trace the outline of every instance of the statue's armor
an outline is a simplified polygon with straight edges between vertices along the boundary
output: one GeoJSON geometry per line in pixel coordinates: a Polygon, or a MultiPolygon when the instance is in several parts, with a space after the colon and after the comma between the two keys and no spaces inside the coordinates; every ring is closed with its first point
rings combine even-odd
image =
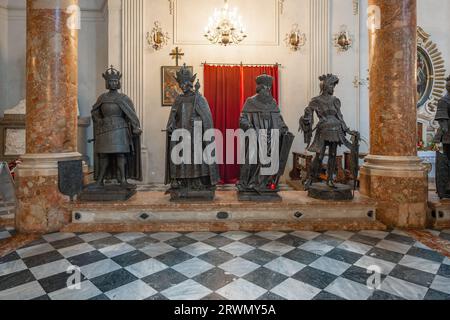
{"type": "Polygon", "coordinates": [[[101,154],[131,153],[131,135],[128,122],[126,120],[126,116],[118,105],[113,102],[106,101],[101,105],[100,109],[102,117],[99,124],[96,127],[95,137],[96,141],[97,152],[101,154]]]}
{"type": "Polygon", "coordinates": [[[322,97],[319,99],[321,103],[320,106],[317,110],[318,118],[319,116],[318,130],[321,134],[324,141],[331,142],[337,142],[341,143],[341,134],[343,130],[342,126],[342,122],[338,119],[338,112],[334,104],[334,99],[325,99],[322,97]]]}
{"type": "MultiPolygon", "coordinates": [[[[450,130],[450,94],[448,94],[439,100],[438,105],[437,112],[435,117],[435,121],[445,120],[449,121],[448,126],[449,124],[449,132],[450,130]]],[[[437,143],[450,144],[450,132],[443,134],[441,129],[439,133],[436,137],[435,142],[437,143]]]]}

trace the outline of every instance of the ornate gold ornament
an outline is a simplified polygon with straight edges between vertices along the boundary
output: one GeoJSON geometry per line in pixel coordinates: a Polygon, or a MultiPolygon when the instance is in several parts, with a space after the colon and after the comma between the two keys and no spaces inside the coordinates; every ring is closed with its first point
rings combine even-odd
{"type": "Polygon", "coordinates": [[[336,48],[337,48],[339,52],[345,52],[349,50],[352,47],[353,43],[353,36],[349,34],[348,28],[346,25],[342,25],[340,31],[334,35],[334,44],[336,48]]]}
{"type": "Polygon", "coordinates": [[[147,33],[147,41],[150,46],[155,50],[157,51],[161,49],[166,45],[168,44],[169,36],[167,32],[163,32],[160,22],[156,21],[153,28],[151,32],[147,33]]]}
{"type": "Polygon", "coordinates": [[[292,30],[288,33],[286,35],[285,41],[287,46],[293,51],[298,51],[304,46],[305,46],[307,39],[306,40],[306,35],[300,31],[299,26],[297,23],[292,26],[292,30]]]}

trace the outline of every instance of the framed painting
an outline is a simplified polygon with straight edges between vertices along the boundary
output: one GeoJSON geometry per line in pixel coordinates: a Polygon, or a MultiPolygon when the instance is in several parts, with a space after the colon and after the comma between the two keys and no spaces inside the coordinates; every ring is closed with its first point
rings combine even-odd
{"type": "MultiPolygon", "coordinates": [[[[162,76],[162,106],[172,106],[174,103],[177,96],[182,92],[176,80],[176,74],[181,68],[181,66],[163,66],[161,70],[162,76]]],[[[193,73],[193,67],[188,67],[192,71],[193,73]]]]}

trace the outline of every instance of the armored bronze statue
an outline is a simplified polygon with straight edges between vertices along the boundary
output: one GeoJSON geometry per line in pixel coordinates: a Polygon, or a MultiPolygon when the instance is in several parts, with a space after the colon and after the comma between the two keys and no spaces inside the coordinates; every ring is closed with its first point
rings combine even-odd
{"type": "Polygon", "coordinates": [[[201,146],[195,146],[196,140],[194,137],[196,133],[194,129],[197,124],[201,130],[202,137],[205,132],[214,128],[213,121],[210,108],[207,101],[199,92],[200,86],[199,82],[194,86],[196,77],[185,64],[176,74],[176,79],[179,85],[182,90],[182,94],[177,97],[171,110],[167,126],[166,169],[166,175],[165,182],[171,188],[166,192],[171,195],[171,201],[196,200],[204,200],[209,201],[214,199],[215,195],[216,186],[220,179],[218,167],[216,161],[207,161],[202,157],[198,162],[198,154],[196,159],[195,151],[200,151],[203,155],[203,150],[209,145],[214,142],[214,136],[212,142],[206,142],[201,139],[201,146]],[[183,161],[179,164],[172,158],[172,154],[175,149],[180,143],[178,139],[172,139],[177,131],[182,133],[182,129],[190,138],[189,147],[191,152],[188,161],[183,161]]]}
{"type": "Polygon", "coordinates": [[[436,176],[437,191],[440,198],[450,198],[450,148],[450,76],[446,80],[446,87],[447,91],[446,95],[439,100],[435,121],[439,123],[439,129],[435,139],[435,143],[442,143],[444,153],[438,152],[437,151],[436,176]]]}
{"type": "Polygon", "coordinates": [[[136,186],[129,183],[128,179],[142,181],[141,152],[141,144],[140,139],[142,132],[139,120],[133,103],[129,97],[120,92],[122,74],[112,66],[103,75],[109,92],[102,94],[93,107],[92,112],[94,131],[94,175],[95,185],[90,186],[87,191],[83,193],[82,199],[91,200],[125,200],[135,193],[136,186]],[[111,183],[105,184],[105,180],[112,181],[117,180],[117,184],[111,183]]]}
{"type": "Polygon", "coordinates": [[[254,131],[257,140],[253,142],[246,138],[245,141],[245,162],[241,166],[240,179],[237,185],[239,193],[239,199],[242,201],[277,201],[282,199],[278,196],[280,180],[284,173],[292,144],[295,138],[284,121],[276,101],[272,95],[273,77],[264,74],[256,78],[257,89],[256,87],[257,94],[247,100],[243,108],[240,120],[240,127],[247,135],[250,131],[254,131]],[[273,167],[274,163],[262,160],[260,151],[277,162],[275,167],[273,167]],[[275,168],[275,172],[270,172],[271,167],[275,168]],[[278,157],[272,157],[277,153],[278,157]]]}
{"type": "Polygon", "coordinates": [[[348,186],[344,186],[335,184],[334,180],[337,169],[337,155],[338,147],[344,145],[352,151],[354,163],[351,165],[358,168],[358,163],[359,143],[360,137],[358,132],[349,129],[344,120],[341,110],[341,102],[338,98],[334,96],[334,91],[339,82],[339,78],[331,73],[320,77],[320,86],[321,92],[319,96],[312,99],[305,111],[304,115],[300,120],[300,131],[304,131],[305,143],[308,145],[307,150],[316,154],[306,182],[305,187],[311,197],[327,200],[348,200],[353,198],[351,190],[348,186]],[[327,179],[326,183],[322,183],[320,178],[323,160],[328,154],[327,179]],[[319,120],[317,125],[314,129],[314,114],[316,114],[319,120]],[[353,138],[351,143],[347,138],[350,134],[353,138]],[[314,139],[312,139],[314,131],[315,133],[314,139]]]}

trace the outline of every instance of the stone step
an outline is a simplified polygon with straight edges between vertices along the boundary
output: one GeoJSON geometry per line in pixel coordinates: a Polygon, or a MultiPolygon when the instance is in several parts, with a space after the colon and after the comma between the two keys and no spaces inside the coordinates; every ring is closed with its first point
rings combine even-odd
{"type": "Polygon", "coordinates": [[[387,228],[376,220],[376,202],[357,193],[353,201],[324,201],[308,198],[306,192],[289,191],[279,192],[283,202],[266,203],[258,202],[242,202],[238,201],[237,193],[232,191],[219,191],[214,202],[186,202],[178,203],[170,202],[169,197],[159,192],[140,192],[127,202],[98,202],[76,203],[70,206],[72,217],[72,224],[67,228],[77,232],[90,232],[99,230],[112,232],[139,231],[184,231],[188,232],[209,230],[217,232],[235,230],[259,231],[276,230],[356,230],[370,229],[381,230],[387,228]]]}

